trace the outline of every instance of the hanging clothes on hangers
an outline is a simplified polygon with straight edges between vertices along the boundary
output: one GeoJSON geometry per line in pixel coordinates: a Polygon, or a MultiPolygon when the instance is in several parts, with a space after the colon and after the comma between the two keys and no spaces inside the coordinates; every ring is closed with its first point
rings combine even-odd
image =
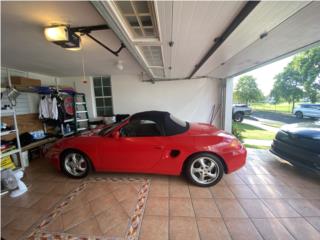
{"type": "Polygon", "coordinates": [[[39,118],[42,119],[49,119],[58,120],[58,115],[59,117],[58,110],[57,99],[55,95],[51,96],[47,95],[42,97],[39,104],[39,118]]]}

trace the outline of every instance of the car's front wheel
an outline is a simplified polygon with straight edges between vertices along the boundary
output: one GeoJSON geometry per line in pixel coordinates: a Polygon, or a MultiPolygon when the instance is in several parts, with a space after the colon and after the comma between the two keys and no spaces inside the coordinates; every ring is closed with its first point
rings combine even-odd
{"type": "Polygon", "coordinates": [[[241,112],[236,112],[233,116],[233,120],[236,122],[242,122],[244,118],[244,114],[241,112]]]}
{"type": "Polygon", "coordinates": [[[82,153],[74,150],[71,150],[66,152],[62,155],[61,162],[61,168],[64,173],[69,176],[75,178],[82,178],[86,176],[89,172],[90,168],[90,164],[86,156],[82,153]]]}
{"type": "Polygon", "coordinates": [[[297,118],[302,119],[303,117],[303,113],[301,111],[297,111],[295,114],[297,118]]]}
{"type": "Polygon", "coordinates": [[[189,159],[186,165],[185,172],[186,177],[194,184],[203,187],[212,186],[218,183],[221,179],[223,175],[224,171],[223,165],[220,159],[216,156],[211,154],[205,153],[201,153],[193,156],[189,159]]]}

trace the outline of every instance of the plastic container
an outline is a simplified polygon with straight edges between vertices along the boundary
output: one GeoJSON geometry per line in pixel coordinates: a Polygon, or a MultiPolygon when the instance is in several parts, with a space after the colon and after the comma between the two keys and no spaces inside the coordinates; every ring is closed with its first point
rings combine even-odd
{"type": "Polygon", "coordinates": [[[22,151],[21,157],[22,157],[21,161],[22,167],[28,167],[29,165],[29,158],[28,151],[24,151],[23,153],[22,151]]]}

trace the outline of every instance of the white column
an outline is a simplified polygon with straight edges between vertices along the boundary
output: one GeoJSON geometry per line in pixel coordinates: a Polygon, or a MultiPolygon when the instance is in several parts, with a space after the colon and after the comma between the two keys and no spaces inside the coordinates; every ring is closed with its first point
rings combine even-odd
{"type": "Polygon", "coordinates": [[[230,133],[232,132],[232,113],[233,95],[233,78],[229,78],[225,80],[226,85],[225,89],[224,114],[224,130],[230,133]]]}

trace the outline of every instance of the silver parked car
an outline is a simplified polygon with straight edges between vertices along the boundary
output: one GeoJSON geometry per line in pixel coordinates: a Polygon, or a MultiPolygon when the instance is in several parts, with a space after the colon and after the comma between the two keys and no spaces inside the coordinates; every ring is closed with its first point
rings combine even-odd
{"type": "Polygon", "coordinates": [[[320,118],[320,104],[301,104],[297,106],[299,107],[294,108],[293,113],[296,117],[301,119],[304,117],[320,118]]]}
{"type": "Polygon", "coordinates": [[[248,105],[244,104],[233,104],[232,109],[232,117],[235,122],[242,122],[245,115],[250,115],[252,112],[252,110],[248,105]]]}

